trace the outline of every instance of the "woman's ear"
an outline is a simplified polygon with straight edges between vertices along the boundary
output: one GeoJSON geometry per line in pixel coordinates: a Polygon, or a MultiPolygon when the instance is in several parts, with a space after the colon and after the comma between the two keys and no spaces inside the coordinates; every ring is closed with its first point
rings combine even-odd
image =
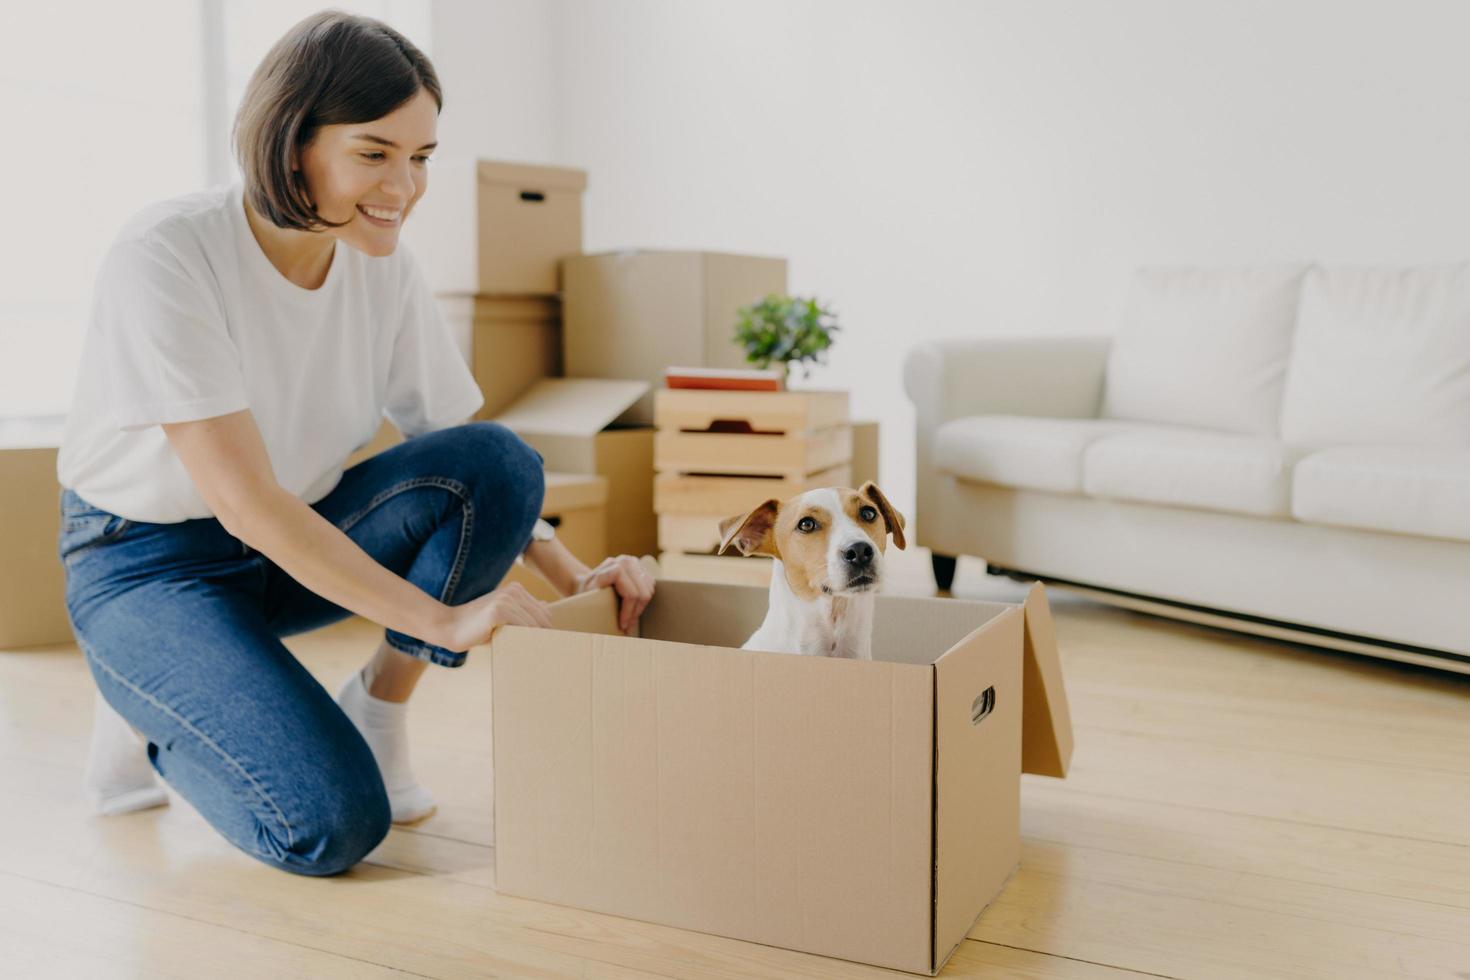
{"type": "Polygon", "coordinates": [[[769,499],[748,513],[727,518],[720,522],[721,541],[716,554],[722,554],[733,545],[745,556],[756,555],[765,555],[775,558],[780,557],[774,533],[781,501],[769,499]]]}
{"type": "Polygon", "coordinates": [[[901,550],[905,550],[906,540],[904,535],[905,519],[890,503],[874,482],[868,480],[858,492],[875,505],[885,521],[886,529],[892,536],[895,546],[901,550]]]}

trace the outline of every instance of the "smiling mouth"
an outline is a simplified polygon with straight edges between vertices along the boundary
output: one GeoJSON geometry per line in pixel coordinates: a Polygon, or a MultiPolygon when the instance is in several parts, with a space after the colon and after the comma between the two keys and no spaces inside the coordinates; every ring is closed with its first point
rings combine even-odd
{"type": "Polygon", "coordinates": [[[359,204],[356,209],[360,215],[371,224],[380,227],[397,227],[400,221],[403,212],[386,209],[372,208],[373,214],[359,204]],[[390,214],[392,217],[383,217],[390,214]]]}

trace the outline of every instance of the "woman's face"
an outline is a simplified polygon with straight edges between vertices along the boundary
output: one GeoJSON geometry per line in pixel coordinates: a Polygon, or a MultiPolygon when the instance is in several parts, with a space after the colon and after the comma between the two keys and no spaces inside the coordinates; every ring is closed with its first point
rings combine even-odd
{"type": "Polygon", "coordinates": [[[428,187],[428,156],[437,144],[437,106],[432,96],[422,87],[411,100],[378,120],[365,123],[322,126],[301,151],[299,161],[309,195],[321,217],[334,222],[348,222],[324,232],[371,256],[387,256],[395,250],[403,221],[428,187]]]}

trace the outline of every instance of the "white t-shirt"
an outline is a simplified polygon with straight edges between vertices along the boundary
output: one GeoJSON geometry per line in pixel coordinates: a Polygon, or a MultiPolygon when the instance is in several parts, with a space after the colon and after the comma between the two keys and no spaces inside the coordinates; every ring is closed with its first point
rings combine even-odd
{"type": "Polygon", "coordinates": [[[272,266],[247,224],[241,183],[152,205],[129,221],[101,264],[75,394],[57,463],[59,482],[95,506],[132,520],[161,524],[214,516],[159,426],[250,410],[261,433],[278,483],[308,503],[316,503],[339,483],[347,457],[373,439],[385,414],[407,438],[463,422],[483,405],[482,393],[442,319],[415,261],[402,243],[390,257],[370,257],[338,241],[326,280],[317,290],[301,289],[272,266]]]}

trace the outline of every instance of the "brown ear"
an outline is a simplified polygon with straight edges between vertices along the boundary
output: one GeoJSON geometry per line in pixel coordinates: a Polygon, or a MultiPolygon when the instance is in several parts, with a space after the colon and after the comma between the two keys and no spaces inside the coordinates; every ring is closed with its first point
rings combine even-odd
{"type": "Polygon", "coordinates": [[[901,550],[905,550],[906,540],[904,535],[905,519],[890,503],[874,482],[868,480],[858,492],[875,505],[884,519],[887,530],[892,536],[895,546],[901,550]]]}
{"type": "Polygon", "coordinates": [[[733,545],[745,556],[760,554],[779,559],[779,552],[776,545],[774,531],[781,501],[769,499],[746,514],[727,518],[720,522],[721,541],[716,554],[722,554],[733,545]]]}

